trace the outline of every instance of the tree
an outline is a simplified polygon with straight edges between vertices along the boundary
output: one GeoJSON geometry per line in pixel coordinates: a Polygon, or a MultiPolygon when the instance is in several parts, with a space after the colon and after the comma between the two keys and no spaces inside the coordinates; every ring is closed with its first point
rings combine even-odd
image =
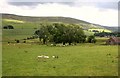
{"type": "Polygon", "coordinates": [[[88,37],[88,42],[91,43],[96,43],[96,41],[95,36],[92,35],[88,37]]]}
{"type": "Polygon", "coordinates": [[[15,28],[11,25],[7,25],[2,28],[4,29],[13,29],[15,28]]]}
{"type": "Polygon", "coordinates": [[[76,25],[74,27],[74,35],[75,33],[74,38],[75,40],[74,41],[78,43],[82,43],[86,41],[86,36],[83,31],[81,27],[80,29],[80,26],[76,25]]]}
{"type": "Polygon", "coordinates": [[[42,40],[43,40],[43,44],[45,44],[47,41],[52,42],[59,43],[63,43],[64,46],[66,43],[70,43],[68,44],[71,45],[71,43],[76,42],[80,43],[78,42],[85,42],[86,38],[86,36],[85,36],[83,31],[81,27],[80,29],[80,26],[75,24],[71,24],[57,23],[43,23],[41,24],[40,25],[40,29],[36,31],[35,30],[35,35],[36,33],[39,37],[40,42],[42,40]]]}
{"type": "Polygon", "coordinates": [[[49,34],[50,36],[48,29],[47,28],[47,24],[45,23],[41,24],[43,23],[40,24],[40,29],[36,31],[35,30],[35,35],[36,33],[39,37],[40,42],[42,39],[43,43],[43,44],[47,44],[46,43],[49,38],[49,34]]]}

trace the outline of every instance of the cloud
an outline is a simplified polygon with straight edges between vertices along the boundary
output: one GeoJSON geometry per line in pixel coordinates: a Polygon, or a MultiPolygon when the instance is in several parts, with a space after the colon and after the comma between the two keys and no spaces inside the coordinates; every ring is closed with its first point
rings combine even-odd
{"type": "Polygon", "coordinates": [[[8,2],[8,4],[16,6],[36,6],[41,3],[35,2],[8,2]]]}
{"type": "Polygon", "coordinates": [[[96,3],[96,6],[104,9],[114,9],[118,10],[118,3],[116,2],[104,2],[106,3],[100,2],[102,3],[96,3]]]}
{"type": "MultiPolygon", "coordinates": [[[[20,15],[27,16],[59,16],[70,17],[75,18],[86,21],[93,23],[99,24],[107,26],[117,26],[118,24],[118,11],[115,9],[109,9],[99,10],[101,9],[97,7],[105,7],[104,6],[106,5],[99,5],[96,7],[97,6],[93,6],[94,2],[89,3],[87,2],[78,2],[80,3],[75,2],[71,2],[67,3],[69,2],[59,3],[53,3],[55,2],[49,3],[50,2],[45,3],[35,4],[36,3],[30,4],[32,3],[25,4],[28,6],[21,5],[21,2],[19,6],[14,4],[14,6],[12,3],[12,5],[6,2],[3,3],[5,4],[0,4],[0,7],[4,8],[0,11],[0,12],[4,13],[8,13],[20,15]],[[31,8],[30,5],[33,5],[34,7],[35,8],[31,8]],[[87,6],[82,3],[88,4],[87,6]]],[[[108,8],[107,6],[106,8],[108,8]]]]}
{"type": "Polygon", "coordinates": [[[6,0],[9,2],[119,2],[119,0],[6,0]]]}
{"type": "Polygon", "coordinates": [[[106,0],[8,0],[8,2],[10,5],[19,6],[30,6],[28,7],[33,6],[37,6],[39,4],[54,3],[56,3],[63,4],[71,6],[79,6],[79,7],[84,5],[89,6],[93,6],[97,7],[101,9],[117,9],[118,5],[118,1],[120,0],[108,0],[110,1],[106,0]]]}

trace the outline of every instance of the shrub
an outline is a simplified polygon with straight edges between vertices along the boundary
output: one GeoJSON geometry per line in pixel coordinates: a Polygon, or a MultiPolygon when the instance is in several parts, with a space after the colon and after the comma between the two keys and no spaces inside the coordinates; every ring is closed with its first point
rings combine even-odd
{"type": "Polygon", "coordinates": [[[17,42],[15,43],[20,43],[20,41],[18,40],[14,40],[17,42]]]}
{"type": "Polygon", "coordinates": [[[96,43],[96,41],[95,36],[91,35],[92,36],[89,36],[87,41],[90,43],[96,43]]]}
{"type": "Polygon", "coordinates": [[[26,41],[23,41],[23,43],[26,43],[26,41]]]}

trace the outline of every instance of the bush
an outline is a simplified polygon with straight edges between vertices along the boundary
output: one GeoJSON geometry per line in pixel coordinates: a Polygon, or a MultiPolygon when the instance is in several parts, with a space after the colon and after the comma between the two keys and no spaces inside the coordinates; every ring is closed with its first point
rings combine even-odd
{"type": "Polygon", "coordinates": [[[87,41],[90,43],[96,43],[96,41],[95,36],[91,35],[92,36],[89,36],[87,41]]]}
{"type": "Polygon", "coordinates": [[[17,42],[15,43],[20,43],[20,41],[18,40],[14,40],[17,42]]]}
{"type": "Polygon", "coordinates": [[[26,41],[23,41],[23,43],[26,43],[26,41]]]}

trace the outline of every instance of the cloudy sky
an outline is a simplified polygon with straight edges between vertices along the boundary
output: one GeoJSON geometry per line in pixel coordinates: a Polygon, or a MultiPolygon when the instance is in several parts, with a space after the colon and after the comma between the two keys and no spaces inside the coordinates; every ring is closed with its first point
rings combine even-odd
{"type": "Polygon", "coordinates": [[[20,1],[14,0],[1,0],[0,5],[0,13],[7,13],[20,15],[27,16],[60,16],[76,18],[82,20],[97,24],[103,25],[106,26],[118,26],[118,2],[119,0],[88,0],[18,0],[20,1]]]}

